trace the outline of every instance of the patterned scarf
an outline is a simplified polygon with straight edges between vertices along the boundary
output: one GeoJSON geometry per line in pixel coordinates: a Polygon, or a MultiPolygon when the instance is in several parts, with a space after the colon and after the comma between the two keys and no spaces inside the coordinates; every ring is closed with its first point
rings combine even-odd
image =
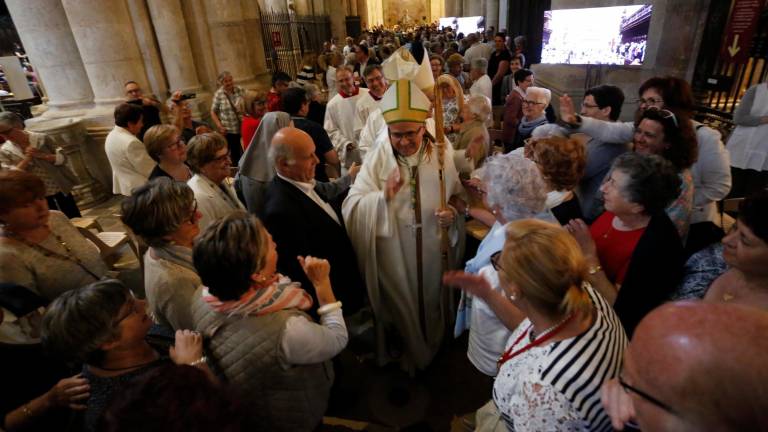
{"type": "Polygon", "coordinates": [[[210,293],[206,286],[203,291],[203,298],[216,312],[232,315],[244,315],[261,316],[282,310],[295,308],[301,310],[309,310],[313,303],[312,297],[295,282],[291,282],[289,278],[277,274],[272,281],[267,282],[264,286],[252,285],[247,292],[237,300],[229,301],[222,301],[210,293]]]}

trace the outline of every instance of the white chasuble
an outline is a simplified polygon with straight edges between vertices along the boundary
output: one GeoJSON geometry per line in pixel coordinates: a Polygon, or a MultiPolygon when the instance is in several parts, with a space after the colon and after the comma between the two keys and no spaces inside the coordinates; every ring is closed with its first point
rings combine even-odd
{"type": "MultiPolygon", "coordinates": [[[[357,255],[360,268],[364,270],[369,297],[376,317],[377,348],[378,362],[383,364],[392,359],[393,346],[402,352],[401,367],[408,371],[427,366],[439,348],[447,326],[453,318],[450,289],[441,286],[443,269],[441,259],[441,232],[435,212],[440,206],[439,162],[436,145],[429,144],[430,151],[421,152],[397,162],[388,135],[381,135],[367,157],[343,205],[345,223],[357,255]],[[385,198],[386,179],[397,167],[404,184],[388,204],[385,198]],[[418,172],[416,186],[412,187],[412,173],[418,172]],[[416,255],[420,247],[421,256],[416,255]]],[[[464,192],[453,162],[452,148],[447,145],[444,170],[446,203],[451,196],[464,192]]],[[[463,218],[457,216],[453,225],[449,228],[450,260],[455,263],[463,243],[463,218]]]]}

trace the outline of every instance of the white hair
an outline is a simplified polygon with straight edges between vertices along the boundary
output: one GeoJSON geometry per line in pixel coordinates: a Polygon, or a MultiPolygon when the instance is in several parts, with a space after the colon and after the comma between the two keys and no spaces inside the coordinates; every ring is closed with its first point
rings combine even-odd
{"type": "Polygon", "coordinates": [[[487,124],[492,116],[492,111],[491,102],[486,95],[476,94],[468,97],[465,103],[468,107],[470,112],[477,117],[480,122],[487,124]]]}
{"type": "Polygon", "coordinates": [[[487,73],[488,62],[485,58],[479,57],[474,59],[473,59],[471,63],[471,67],[472,69],[476,69],[482,71],[484,74],[487,73]]]}
{"type": "Polygon", "coordinates": [[[526,98],[540,103],[544,103],[546,108],[549,104],[551,100],[551,91],[545,88],[539,87],[529,87],[526,91],[526,98]]]}
{"type": "Polygon", "coordinates": [[[486,186],[488,204],[493,207],[498,206],[504,219],[508,221],[535,217],[544,211],[547,195],[547,187],[539,169],[534,162],[519,154],[510,153],[510,154],[494,156],[487,159],[482,170],[481,178],[486,186]]]}

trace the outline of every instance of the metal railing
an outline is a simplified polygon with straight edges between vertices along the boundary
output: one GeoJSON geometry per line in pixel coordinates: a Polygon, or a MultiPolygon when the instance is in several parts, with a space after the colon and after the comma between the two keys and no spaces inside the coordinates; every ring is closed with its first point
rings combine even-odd
{"type": "Polygon", "coordinates": [[[330,20],[328,15],[298,15],[286,12],[261,12],[261,23],[263,35],[263,40],[268,69],[273,73],[279,71],[288,73],[294,79],[301,68],[302,57],[308,53],[321,53],[323,42],[330,39],[330,20]]]}

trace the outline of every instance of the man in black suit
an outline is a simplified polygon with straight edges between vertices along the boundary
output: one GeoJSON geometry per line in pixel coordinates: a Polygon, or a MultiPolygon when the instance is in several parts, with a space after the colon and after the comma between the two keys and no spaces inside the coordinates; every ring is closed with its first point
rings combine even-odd
{"type": "Polygon", "coordinates": [[[374,57],[369,57],[369,49],[365,44],[361,43],[356,45],[355,46],[355,52],[357,61],[354,67],[354,73],[359,79],[361,89],[362,88],[367,88],[367,85],[364,79],[364,72],[367,66],[373,64],[379,64],[379,61],[374,57]]]}
{"type": "Polygon", "coordinates": [[[272,141],[269,156],[278,172],[268,187],[260,216],[265,226],[272,236],[277,246],[279,272],[302,284],[305,290],[314,296],[315,291],[298,262],[297,256],[311,256],[327,259],[331,265],[330,279],[336,297],[342,302],[344,315],[351,315],[361,308],[366,288],[357,265],[356,257],[346,231],[340,211],[329,204],[340,187],[349,187],[338,182],[324,183],[315,181],[315,167],[319,161],[315,153],[315,145],[311,137],[300,129],[288,127],[277,132],[272,141]]]}

